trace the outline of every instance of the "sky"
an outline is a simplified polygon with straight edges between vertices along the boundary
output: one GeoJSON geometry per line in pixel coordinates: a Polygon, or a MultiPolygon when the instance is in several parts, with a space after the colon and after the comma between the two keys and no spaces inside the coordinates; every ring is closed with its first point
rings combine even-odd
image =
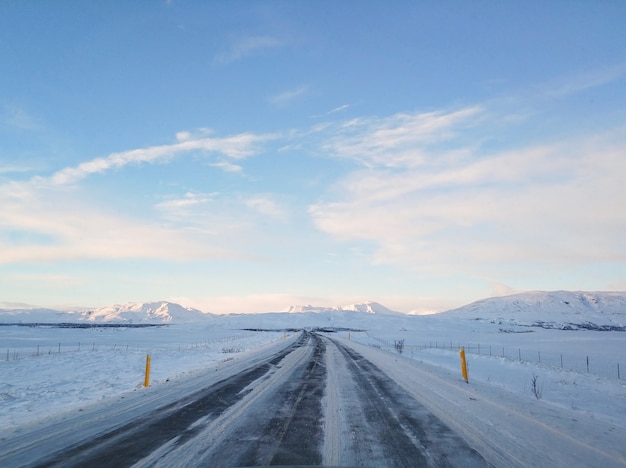
{"type": "Polygon", "coordinates": [[[279,311],[296,304],[332,306],[374,301],[402,313],[422,313],[452,309],[483,298],[531,290],[626,290],[626,9],[622,1],[422,1],[418,2],[350,1],[171,1],[104,2],[6,1],[0,2],[0,306],[97,307],[133,301],[168,300],[213,313],[279,311]]]}

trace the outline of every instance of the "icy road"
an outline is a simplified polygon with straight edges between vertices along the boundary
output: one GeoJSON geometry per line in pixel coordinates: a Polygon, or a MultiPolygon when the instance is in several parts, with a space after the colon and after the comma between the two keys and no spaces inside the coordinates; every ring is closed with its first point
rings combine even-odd
{"type": "MultiPolygon", "coordinates": [[[[153,392],[136,392],[115,402],[98,405],[62,419],[52,420],[2,443],[0,466],[204,466],[225,467],[279,465],[386,466],[600,466],[622,466],[624,459],[619,452],[612,454],[577,440],[575,432],[561,431],[512,407],[503,407],[491,398],[485,400],[463,383],[446,384],[440,376],[421,371],[418,376],[407,376],[405,363],[379,351],[320,334],[305,332],[283,345],[260,352],[252,358],[220,369],[210,368],[204,373],[153,392]],[[458,403],[462,401],[479,406],[468,413],[458,403]],[[484,412],[485,421],[477,416],[484,412]]],[[[598,434],[610,447],[613,437],[619,445],[620,434],[598,434]]],[[[597,430],[592,421],[581,426],[579,430],[597,430]]]]}

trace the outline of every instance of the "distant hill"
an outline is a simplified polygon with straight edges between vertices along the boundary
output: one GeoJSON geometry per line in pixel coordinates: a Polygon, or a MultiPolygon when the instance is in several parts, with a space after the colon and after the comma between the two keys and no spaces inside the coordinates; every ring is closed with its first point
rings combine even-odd
{"type": "Polygon", "coordinates": [[[372,302],[368,302],[343,306],[328,307],[307,305],[293,305],[283,310],[283,312],[292,313],[300,313],[311,312],[315,313],[336,312],[357,312],[373,314],[399,314],[399,313],[387,308],[376,302],[372,302]]]}
{"type": "Polygon", "coordinates": [[[501,297],[497,297],[480,300],[460,308],[445,312],[444,316],[486,321],[503,325],[544,327],[542,328],[611,330],[626,331],[626,292],[608,292],[535,291],[501,297]]]}
{"type": "Polygon", "coordinates": [[[213,316],[195,309],[184,307],[180,305],[164,301],[147,303],[139,302],[132,302],[121,305],[116,305],[100,308],[66,312],[49,309],[0,309],[0,323],[60,323],[65,322],[69,323],[80,322],[103,323],[152,324],[189,323],[205,321],[213,316]]]}

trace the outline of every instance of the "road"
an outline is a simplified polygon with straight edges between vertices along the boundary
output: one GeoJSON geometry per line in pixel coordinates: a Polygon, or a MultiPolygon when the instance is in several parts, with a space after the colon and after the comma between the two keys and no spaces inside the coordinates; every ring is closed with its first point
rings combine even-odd
{"type": "Polygon", "coordinates": [[[430,466],[487,466],[481,455],[373,364],[351,348],[327,335],[303,332],[299,338],[280,350],[221,380],[182,389],[175,401],[157,400],[127,407],[127,412],[107,415],[99,413],[100,421],[89,424],[78,419],[39,430],[40,444],[36,434],[25,435],[25,443],[8,447],[0,461],[5,466],[168,466],[201,466],[224,467],[282,465],[371,466],[379,467],[430,466]],[[83,436],[69,435],[73,428],[85,428],[83,436]],[[58,439],[54,439],[55,427],[60,430],[58,439]]]}

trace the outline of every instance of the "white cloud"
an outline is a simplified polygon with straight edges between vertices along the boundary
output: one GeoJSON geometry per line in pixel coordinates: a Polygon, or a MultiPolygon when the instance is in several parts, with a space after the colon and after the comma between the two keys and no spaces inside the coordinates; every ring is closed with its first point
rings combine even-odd
{"type": "Polygon", "coordinates": [[[193,151],[215,153],[234,159],[240,159],[254,154],[261,143],[273,137],[245,133],[223,138],[186,139],[188,135],[179,135],[184,141],[173,144],[143,148],[122,152],[84,162],[76,166],[62,169],[48,177],[37,176],[27,181],[0,184],[0,204],[3,208],[0,223],[0,263],[31,262],[52,262],[58,260],[140,258],[183,259],[212,258],[243,258],[248,254],[242,254],[235,240],[239,238],[243,225],[226,212],[208,213],[196,221],[186,215],[189,210],[196,210],[211,200],[212,194],[188,192],[181,198],[163,201],[155,207],[164,215],[164,219],[137,218],[120,214],[118,209],[106,209],[91,204],[82,195],[88,192],[88,187],[76,184],[90,175],[122,168],[130,164],[152,163],[166,161],[183,153],[193,151]],[[209,232],[203,226],[213,225],[213,230],[209,232]],[[227,223],[220,229],[215,228],[221,223],[227,223]]]}
{"type": "Polygon", "coordinates": [[[191,139],[192,137],[191,133],[187,131],[181,131],[176,133],[176,139],[179,141],[187,141],[191,139]]]}
{"type": "Polygon", "coordinates": [[[271,198],[267,196],[255,196],[245,200],[245,205],[262,215],[272,217],[270,218],[283,219],[286,215],[286,211],[275,201],[271,198]]]}
{"type": "Polygon", "coordinates": [[[213,195],[209,194],[202,194],[187,192],[183,198],[167,200],[159,203],[154,207],[160,210],[175,210],[182,209],[199,205],[205,204],[213,199],[213,195]]]}
{"type": "Polygon", "coordinates": [[[210,166],[215,167],[216,167],[225,171],[226,172],[235,173],[239,173],[243,171],[243,167],[239,165],[230,163],[231,162],[225,161],[220,161],[215,163],[211,163],[210,166]]]}
{"type": "Polygon", "coordinates": [[[32,167],[27,166],[23,166],[12,164],[3,164],[5,165],[0,165],[0,174],[5,174],[25,172],[30,172],[34,170],[32,167]]]}
{"type": "Polygon", "coordinates": [[[414,167],[423,164],[426,157],[425,150],[431,145],[452,140],[459,129],[475,124],[482,111],[481,107],[470,107],[451,112],[408,113],[399,113],[386,118],[354,119],[346,122],[336,130],[336,135],[327,142],[322,149],[337,157],[354,159],[369,167],[414,167]]]}
{"type": "MultiPolygon", "coordinates": [[[[422,138],[407,135],[405,121],[414,119],[397,119],[397,129],[388,121],[383,130],[370,131],[371,126],[357,122],[355,126],[364,129],[363,135],[350,135],[349,144],[335,143],[338,153],[352,157],[362,148],[372,168],[350,173],[336,184],[333,190],[334,199],[310,206],[310,214],[319,229],[343,241],[366,241],[377,246],[372,260],[377,263],[401,264],[425,273],[464,274],[488,277],[550,266],[577,265],[598,262],[626,262],[626,246],[622,238],[626,229],[626,218],[619,207],[626,206],[626,196],[621,175],[626,174],[626,158],[623,151],[623,138],[613,135],[604,135],[565,142],[505,151],[486,156],[470,152],[457,154],[439,153],[431,148],[418,164],[406,164],[401,172],[395,169],[404,163],[404,140],[420,142],[422,138]],[[385,161],[379,157],[381,153],[369,152],[366,141],[370,141],[388,157],[385,161]],[[394,161],[393,170],[388,169],[389,161],[394,161]]],[[[449,128],[441,120],[427,128],[449,128]]],[[[434,135],[426,131],[425,140],[434,135]]]]}
{"type": "Polygon", "coordinates": [[[225,155],[234,159],[241,159],[253,155],[257,150],[259,144],[275,137],[268,135],[256,135],[249,132],[229,137],[217,138],[204,138],[192,140],[185,140],[174,144],[149,147],[111,154],[105,157],[98,158],[82,163],[77,166],[63,169],[55,173],[49,178],[38,177],[34,180],[39,184],[49,182],[55,185],[64,185],[74,183],[92,174],[102,173],[112,169],[118,169],[130,164],[151,163],[168,160],[180,154],[192,151],[213,152],[225,155]]]}
{"type": "Polygon", "coordinates": [[[244,58],[264,50],[279,48],[283,46],[284,42],[274,37],[268,36],[248,36],[235,39],[227,50],[215,56],[214,62],[218,63],[225,64],[243,59],[244,58]]]}
{"type": "MultiPolygon", "coordinates": [[[[164,225],[162,221],[123,215],[114,209],[108,210],[93,205],[82,199],[80,191],[62,191],[39,188],[35,190],[14,184],[0,187],[0,198],[3,208],[3,215],[0,221],[0,264],[24,262],[48,262],[89,259],[109,259],[152,258],[176,260],[206,258],[243,258],[242,254],[232,247],[227,238],[208,235],[173,225],[164,225]]],[[[201,200],[195,196],[186,197],[192,202],[201,200]]]]}
{"type": "Polygon", "coordinates": [[[345,104],[335,108],[328,112],[328,114],[330,114],[346,110],[351,107],[349,104],[345,104]]]}

